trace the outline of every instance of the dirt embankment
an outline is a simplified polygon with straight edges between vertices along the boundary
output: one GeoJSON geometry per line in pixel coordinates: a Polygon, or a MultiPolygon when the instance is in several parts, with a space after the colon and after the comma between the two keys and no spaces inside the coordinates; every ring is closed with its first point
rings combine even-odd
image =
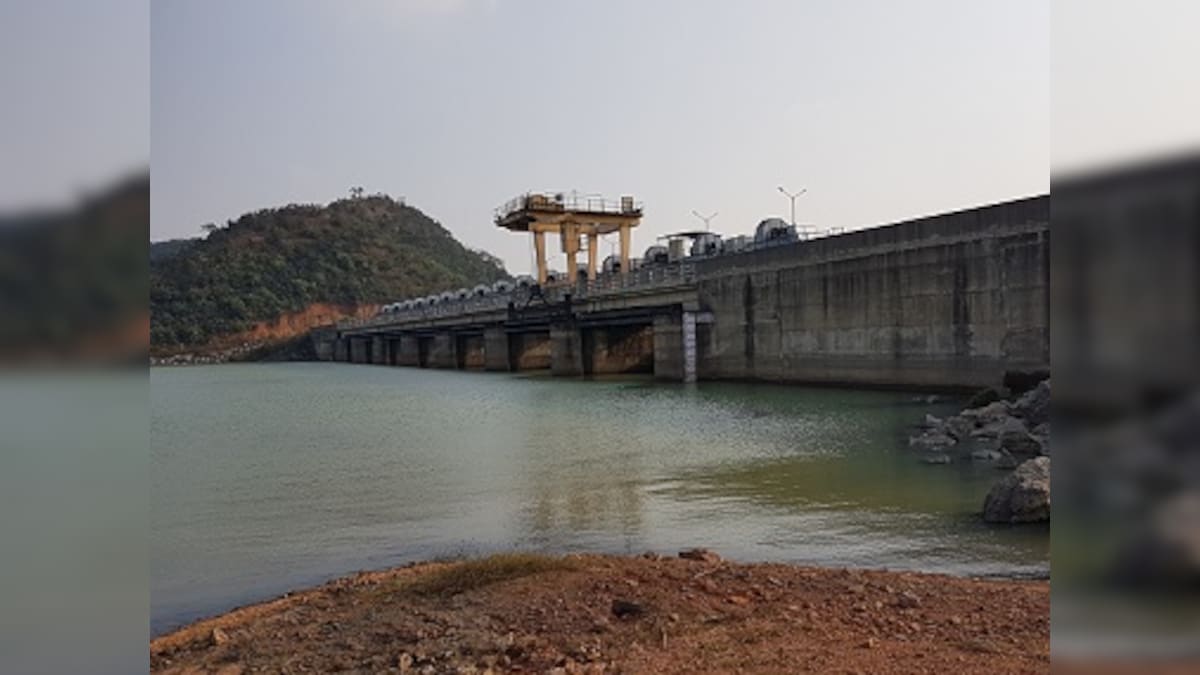
{"type": "Polygon", "coordinates": [[[156,361],[164,364],[179,363],[209,363],[241,358],[274,345],[281,345],[304,335],[314,328],[329,325],[346,318],[365,318],[375,315],[380,308],[380,304],[342,305],[323,303],[314,303],[302,310],[282,315],[272,320],[258,322],[247,330],[220,336],[211,340],[206,345],[179,349],[152,349],[152,355],[156,361]]]}
{"type": "Polygon", "coordinates": [[[515,554],[457,563],[430,563],[380,572],[364,573],[195,624],[151,641],[151,670],[160,673],[324,672],[461,673],[923,673],[1033,673],[1049,671],[1049,586],[1048,582],[989,581],[910,573],[816,569],[777,564],[732,564],[704,551],[691,558],[573,556],[554,558],[515,554]]]}
{"type": "Polygon", "coordinates": [[[331,324],[339,320],[349,318],[365,318],[375,315],[381,306],[377,304],[355,305],[336,305],[324,303],[313,303],[303,310],[283,315],[271,321],[259,322],[248,330],[224,336],[209,343],[217,349],[243,343],[263,344],[284,341],[306,333],[313,328],[331,324]]]}

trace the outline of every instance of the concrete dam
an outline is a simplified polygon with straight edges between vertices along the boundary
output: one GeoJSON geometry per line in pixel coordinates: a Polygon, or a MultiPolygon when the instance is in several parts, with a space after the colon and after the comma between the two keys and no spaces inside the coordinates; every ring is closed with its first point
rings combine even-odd
{"type": "Polygon", "coordinates": [[[377,316],[313,331],[318,359],[378,365],[506,371],[545,369],[562,376],[637,372],[682,382],[720,379],[902,388],[963,389],[999,384],[1007,372],[1049,371],[1049,195],[1041,195],[821,238],[736,248],[711,255],[679,256],[634,268],[628,253],[628,233],[642,213],[629,202],[599,217],[596,210],[558,208],[558,220],[521,208],[497,216],[497,225],[529,231],[539,240],[547,230],[559,234],[572,262],[582,237],[589,238],[587,272],[556,279],[545,269],[544,242],[539,244],[539,280],[400,304],[377,316]],[[598,272],[594,252],[596,232],[620,231],[623,253],[611,271],[598,272]]]}

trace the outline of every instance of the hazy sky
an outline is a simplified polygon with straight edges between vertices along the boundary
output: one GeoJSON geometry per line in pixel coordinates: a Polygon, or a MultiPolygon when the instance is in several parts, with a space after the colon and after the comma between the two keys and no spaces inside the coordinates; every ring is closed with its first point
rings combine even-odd
{"type": "Polygon", "coordinates": [[[0,212],[64,204],[87,192],[105,188],[119,176],[136,170],[144,171],[150,159],[149,30],[149,7],[145,0],[5,0],[0,3],[0,212]]]}
{"type": "Polygon", "coordinates": [[[1052,18],[1052,162],[1055,170],[1068,170],[1185,151],[1200,152],[1200,89],[1197,85],[1196,67],[1200,60],[1200,44],[1196,39],[1196,26],[1200,24],[1200,3],[1193,0],[1054,0],[1052,18]]]}
{"type": "Polygon", "coordinates": [[[690,213],[719,211],[713,230],[748,234],[762,217],[788,214],[788,203],[775,186],[809,189],[796,203],[799,223],[855,228],[1044,192],[1049,188],[1050,13],[1046,2],[881,1],[765,2],[506,0],[214,0],[157,0],[151,8],[152,239],[194,236],[204,222],[223,222],[249,210],[295,202],[324,202],[344,196],[353,184],[403,197],[443,223],[464,243],[497,253],[515,273],[530,270],[529,238],[495,228],[491,209],[527,190],[632,194],[645,203],[645,219],[633,238],[636,255],[663,233],[702,225],[690,213]]]}

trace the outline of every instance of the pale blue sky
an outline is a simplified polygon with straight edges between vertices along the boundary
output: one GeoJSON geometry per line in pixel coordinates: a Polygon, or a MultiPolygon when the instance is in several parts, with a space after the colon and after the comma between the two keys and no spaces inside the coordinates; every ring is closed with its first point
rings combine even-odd
{"type": "Polygon", "coordinates": [[[528,238],[497,229],[491,222],[491,209],[524,190],[543,190],[633,194],[646,205],[633,247],[639,253],[659,234],[700,225],[690,211],[719,211],[713,230],[747,234],[764,216],[787,215],[788,203],[775,186],[809,189],[797,202],[798,222],[855,228],[1044,192],[1049,186],[1049,8],[1042,1],[760,1],[384,0],[156,0],[151,9],[152,239],[196,235],[204,222],[223,222],[249,210],[295,202],[323,202],[343,196],[353,184],[403,197],[446,225],[464,243],[500,254],[513,272],[529,271],[528,238]]]}

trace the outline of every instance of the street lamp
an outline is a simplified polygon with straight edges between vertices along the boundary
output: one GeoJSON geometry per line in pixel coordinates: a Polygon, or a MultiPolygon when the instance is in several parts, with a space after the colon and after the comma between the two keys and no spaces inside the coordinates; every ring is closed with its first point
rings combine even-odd
{"type": "Polygon", "coordinates": [[[791,207],[791,226],[795,228],[795,199],[806,192],[806,188],[802,189],[794,194],[787,191],[780,185],[777,190],[789,198],[791,207]]]}
{"type": "Polygon", "coordinates": [[[706,217],[702,215],[693,209],[692,214],[704,222],[706,232],[710,230],[710,221],[718,215],[718,212],[714,212],[710,215],[706,217]]]}

